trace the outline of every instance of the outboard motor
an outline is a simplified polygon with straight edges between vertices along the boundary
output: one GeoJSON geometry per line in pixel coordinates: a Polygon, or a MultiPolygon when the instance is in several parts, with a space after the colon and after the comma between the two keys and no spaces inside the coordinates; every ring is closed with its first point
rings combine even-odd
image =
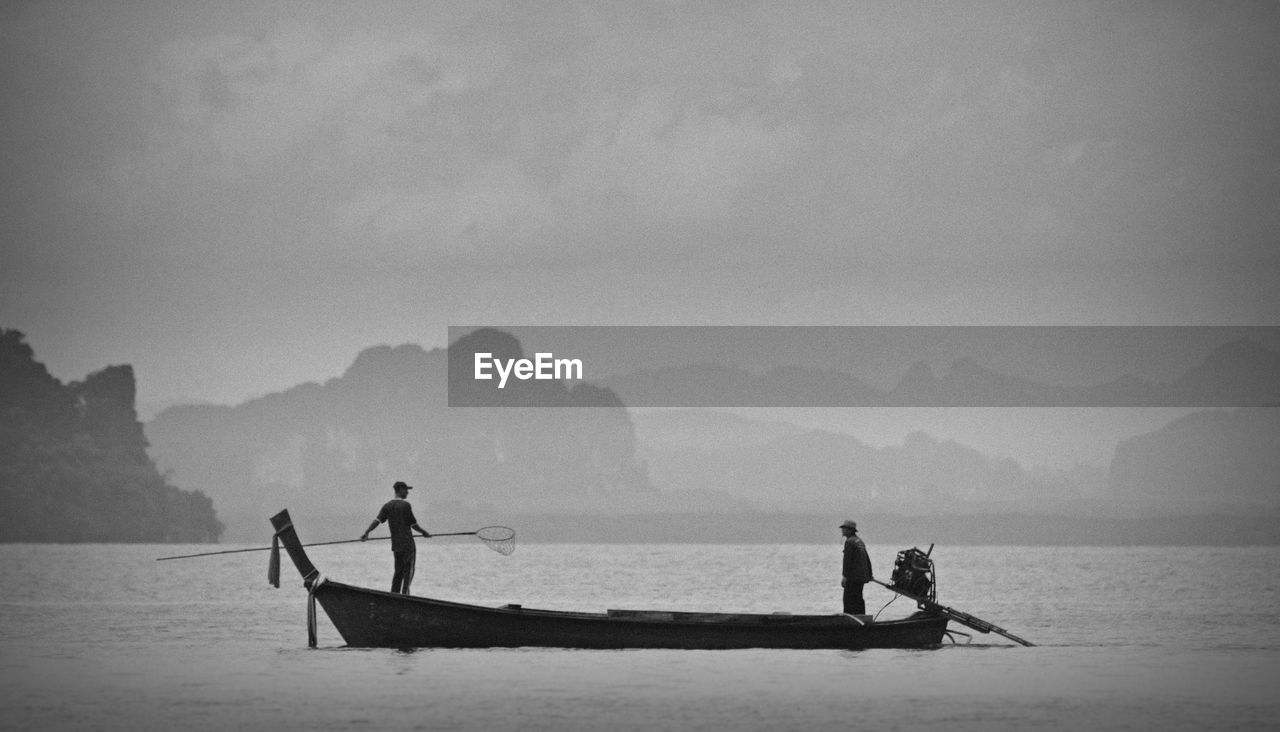
{"type": "Polygon", "coordinates": [[[1033,644],[985,620],[940,604],[936,603],[936,578],[933,562],[930,557],[933,545],[926,551],[914,548],[898,551],[890,583],[872,580],[893,591],[915,599],[922,611],[940,614],[951,620],[983,633],[994,632],[1028,647],[1033,644]]]}
{"type": "Polygon", "coordinates": [[[891,577],[892,587],[904,593],[932,601],[936,601],[936,590],[933,561],[929,558],[933,547],[932,544],[927,552],[914,547],[898,552],[891,577]]]}

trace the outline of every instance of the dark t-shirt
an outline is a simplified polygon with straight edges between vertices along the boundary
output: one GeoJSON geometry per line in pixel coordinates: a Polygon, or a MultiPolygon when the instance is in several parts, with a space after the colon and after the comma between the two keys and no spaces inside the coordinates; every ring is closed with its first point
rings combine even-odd
{"type": "Polygon", "coordinates": [[[408,501],[398,498],[394,498],[387,502],[380,510],[376,518],[379,523],[386,522],[390,531],[393,552],[416,551],[416,546],[410,529],[417,523],[410,505],[408,501]]]}

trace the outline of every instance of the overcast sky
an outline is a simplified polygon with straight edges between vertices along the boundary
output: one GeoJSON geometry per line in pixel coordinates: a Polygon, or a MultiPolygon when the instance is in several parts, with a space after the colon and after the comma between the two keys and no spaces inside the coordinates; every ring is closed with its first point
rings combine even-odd
{"type": "Polygon", "coordinates": [[[1280,324],[1280,6],[1273,2],[601,2],[164,2],[4,3],[0,8],[0,242],[0,325],[20,329],[57,377],[71,381],[112,363],[134,364],[142,400],[200,399],[227,402],[339,375],[362,348],[379,344],[444,345],[449,324],[1280,324]]]}

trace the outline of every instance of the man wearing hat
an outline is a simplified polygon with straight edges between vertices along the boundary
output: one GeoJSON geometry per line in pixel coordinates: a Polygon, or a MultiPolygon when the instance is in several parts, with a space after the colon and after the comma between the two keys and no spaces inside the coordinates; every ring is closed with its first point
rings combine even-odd
{"type": "Polygon", "coordinates": [[[863,596],[863,586],[873,578],[871,563],[864,543],[857,535],[857,526],[854,520],[846,520],[840,526],[844,539],[843,576],[842,580],[843,594],[843,612],[847,614],[865,614],[865,604],[863,596]]]}
{"type": "Polygon", "coordinates": [[[391,589],[392,593],[409,594],[410,586],[414,572],[416,556],[416,547],[411,529],[415,530],[425,537],[432,536],[417,524],[411,506],[407,500],[408,492],[412,487],[402,481],[398,481],[392,486],[396,497],[383,504],[376,518],[360,537],[362,541],[367,541],[369,533],[381,523],[387,522],[390,531],[391,545],[394,558],[394,569],[391,589]]]}

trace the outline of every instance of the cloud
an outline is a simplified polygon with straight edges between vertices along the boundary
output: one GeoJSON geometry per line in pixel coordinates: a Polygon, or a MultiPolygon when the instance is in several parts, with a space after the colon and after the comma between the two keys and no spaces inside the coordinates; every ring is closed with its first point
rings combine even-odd
{"type": "Polygon", "coordinates": [[[180,394],[201,383],[300,377],[275,368],[301,353],[314,379],[335,371],[366,338],[431,343],[433,325],[474,319],[600,322],[1268,322],[1275,319],[1280,145],[1280,19],[1271,3],[962,3],[923,7],[910,4],[543,2],[320,3],[143,1],[129,3],[0,5],[4,234],[0,305],[45,348],[63,353],[59,374],[78,377],[104,362],[136,360],[145,385],[180,394]],[[209,354],[209,344],[242,343],[246,353],[232,365],[209,354]],[[279,354],[264,370],[260,352],[279,354]]]}
{"type": "MultiPolygon", "coordinates": [[[[130,215],[176,196],[205,198],[208,187],[306,188],[327,199],[333,225],[346,234],[360,234],[365,246],[402,252],[426,246],[452,254],[498,249],[527,252],[564,249],[546,233],[554,227],[565,241],[593,242],[586,229],[608,218],[670,222],[718,220],[734,215],[756,183],[790,164],[807,143],[803,125],[773,119],[720,88],[696,94],[662,73],[637,93],[593,92],[587,82],[596,70],[549,62],[530,70],[513,59],[517,45],[499,36],[450,45],[419,31],[324,32],[295,23],[258,35],[219,34],[173,40],[162,45],[146,68],[155,103],[146,120],[147,140],[140,152],[118,160],[104,195],[128,199],[130,215]],[[529,94],[517,87],[532,80],[557,102],[536,99],[513,108],[511,98],[529,94]],[[546,146],[559,147],[564,156],[547,158],[546,146]]],[[[785,54],[760,65],[755,83],[785,90],[799,84],[802,71],[785,54]]]]}
{"type": "Polygon", "coordinates": [[[400,254],[409,254],[427,247],[437,253],[456,257],[468,255],[483,259],[501,249],[500,254],[535,236],[538,231],[552,223],[555,209],[543,193],[533,187],[510,165],[497,165],[478,171],[462,184],[449,186],[434,185],[405,187],[364,187],[356,196],[340,205],[335,214],[338,225],[349,235],[361,240],[396,244],[400,254]]]}
{"type": "Polygon", "coordinates": [[[154,94],[154,107],[146,124],[150,136],[143,155],[130,165],[139,184],[168,185],[175,174],[194,177],[231,177],[257,174],[291,156],[336,157],[339,165],[384,152],[394,144],[397,131],[422,110],[430,110],[442,96],[455,95],[487,85],[506,62],[488,46],[449,47],[420,30],[350,32],[334,35],[294,23],[259,36],[221,34],[174,40],[161,45],[147,66],[147,79],[154,94]]]}
{"type": "MultiPolygon", "coordinates": [[[[361,28],[296,19],[255,34],[215,33],[167,40],[147,65],[153,104],[145,115],[146,144],[118,161],[101,195],[131,202],[130,215],[170,205],[174,197],[208,201],[210,188],[247,188],[276,199],[280,211],[306,211],[302,226],[363,235],[364,246],[394,252],[427,249],[453,255],[505,251],[530,259],[609,247],[621,231],[665,230],[672,249],[705,248],[704,226],[762,251],[784,235],[799,249],[848,248],[929,256],[941,248],[1006,253],[1090,254],[1126,246],[1149,257],[1178,244],[1139,233],[1142,242],[1121,241],[1141,228],[1136,218],[1169,215],[1163,198],[1186,196],[1187,174],[1202,188],[1236,168],[1225,138],[1200,144],[1206,161],[1195,171],[1168,169],[1189,154],[1154,144],[1168,133],[1190,140],[1212,122],[1195,123],[1224,68],[1203,50],[1224,43],[1221,23],[1202,30],[1176,13],[1160,14],[1149,31],[1144,17],[1116,16],[1116,39],[1088,33],[1079,12],[1029,10],[1001,19],[904,14],[735,12],[722,16],[700,6],[670,5],[653,12],[595,9],[504,22],[484,12],[475,21],[361,28]],[[1181,82],[1164,67],[1187,48],[1207,63],[1181,82]],[[1159,112],[1174,102],[1177,93],[1190,103],[1191,121],[1159,112]],[[1122,74],[1106,74],[1094,57],[1120,67],[1122,74]]],[[[1254,103],[1263,117],[1276,118],[1274,104],[1254,103]]],[[[1254,138],[1255,123],[1228,122],[1254,138]]]]}
{"type": "Polygon", "coordinates": [[[1280,67],[1280,22],[1261,6],[951,6],[923,12],[910,6],[650,4],[423,4],[372,11],[343,4],[301,14],[282,7],[223,9],[159,3],[151,7],[59,13],[37,7],[8,34],[8,92],[19,102],[5,111],[19,133],[9,145],[19,176],[5,189],[23,234],[57,226],[63,239],[151,256],[239,261],[260,248],[281,257],[315,251],[352,261],[380,254],[454,266],[550,266],[641,251],[685,265],[693,258],[718,267],[727,252],[751,266],[784,258],[798,267],[842,271],[867,258],[912,262],[1019,255],[1086,260],[1095,257],[1263,256],[1280,221],[1276,159],[1280,101],[1268,92],[1280,67]]]}
{"type": "Polygon", "coordinates": [[[633,99],[610,98],[588,123],[589,131],[573,151],[564,176],[563,194],[582,200],[621,196],[643,216],[661,220],[718,219],[732,214],[744,194],[757,180],[791,161],[794,154],[805,146],[803,131],[796,125],[770,125],[758,114],[747,111],[736,114],[718,112],[693,102],[683,104],[669,91],[654,89],[633,99]]]}

